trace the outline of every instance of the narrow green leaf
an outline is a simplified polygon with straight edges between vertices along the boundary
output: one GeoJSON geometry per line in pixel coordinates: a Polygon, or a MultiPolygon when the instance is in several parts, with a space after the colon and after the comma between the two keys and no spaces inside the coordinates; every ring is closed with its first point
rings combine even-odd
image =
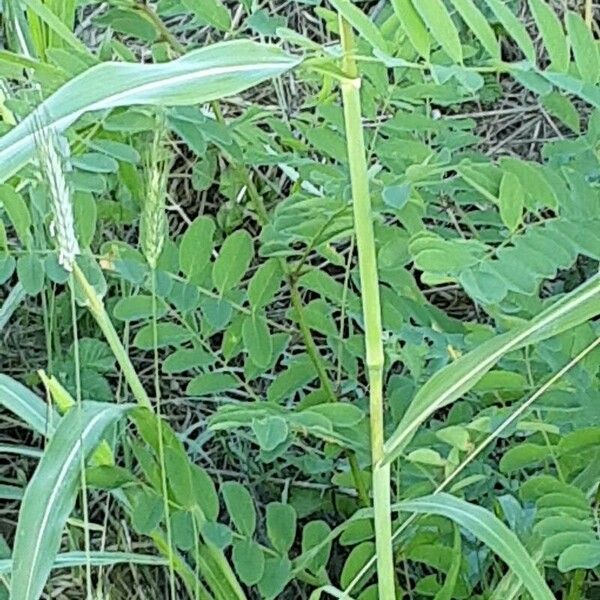
{"type": "Polygon", "coordinates": [[[11,597],[23,600],[37,600],[40,596],[57,554],[66,521],[74,506],[78,490],[81,460],[89,455],[101,440],[106,428],[120,418],[130,409],[130,405],[116,405],[89,402],[84,404],[82,409],[74,407],[61,420],[25,492],[19,515],[13,555],[13,572],[11,582],[11,597]]]}
{"type": "Polygon", "coordinates": [[[340,577],[340,581],[343,588],[346,588],[354,578],[361,570],[373,555],[375,550],[375,543],[368,541],[355,546],[346,560],[340,577]]]}
{"type": "Polygon", "coordinates": [[[455,526],[454,531],[454,541],[452,555],[452,562],[444,583],[442,587],[435,596],[434,600],[452,600],[458,581],[463,559],[461,537],[459,526],[455,526]]]}
{"type": "Polygon", "coordinates": [[[500,47],[493,30],[484,16],[472,0],[450,0],[463,20],[482,44],[486,51],[494,58],[500,58],[500,47]]]}
{"type": "Polygon", "coordinates": [[[526,28],[523,24],[511,11],[502,0],[484,0],[487,4],[506,31],[516,42],[526,58],[531,64],[535,63],[536,55],[535,48],[526,28]]]}
{"type": "Polygon", "coordinates": [[[213,480],[203,468],[195,464],[191,464],[190,467],[193,489],[193,493],[196,505],[200,507],[205,517],[210,521],[216,521],[219,513],[219,501],[213,480]]]}
{"type": "MultiPolygon", "coordinates": [[[[158,323],[156,327],[156,347],[177,346],[188,341],[192,338],[192,333],[182,326],[172,323],[167,322],[163,323],[158,323]]],[[[143,350],[153,350],[155,346],[154,328],[152,324],[148,324],[139,330],[133,340],[133,346],[143,350]]]]}
{"type": "Polygon", "coordinates": [[[596,85],[587,84],[577,77],[566,74],[547,71],[543,73],[545,79],[562,90],[575,95],[595,107],[600,109],[600,87],[596,85]]]}
{"type": "Polygon", "coordinates": [[[399,510],[423,514],[433,514],[443,516],[450,519],[468,531],[484,543],[507,564],[514,573],[519,577],[534,600],[556,600],[540,573],[536,565],[516,535],[492,513],[481,507],[469,503],[445,493],[440,493],[404,502],[398,505],[399,510]]]}
{"type": "Polygon", "coordinates": [[[238,381],[229,373],[207,373],[197,376],[190,381],[186,390],[186,394],[192,396],[201,396],[211,394],[218,394],[227,391],[236,389],[239,385],[238,381]]]}
{"type": "Polygon", "coordinates": [[[419,14],[416,10],[411,0],[392,0],[392,5],[406,35],[415,49],[424,59],[429,60],[431,48],[431,37],[424,22],[419,14]]]}
{"type": "Polygon", "coordinates": [[[280,263],[277,259],[272,258],[261,264],[251,279],[248,286],[248,298],[251,305],[254,310],[262,308],[270,302],[281,286],[283,275],[280,263]]]}
{"type": "Polygon", "coordinates": [[[580,115],[578,110],[570,99],[559,92],[552,92],[541,99],[543,107],[553,116],[557,118],[577,135],[580,135],[581,131],[580,115]]]}
{"type": "Polygon", "coordinates": [[[592,84],[596,84],[600,76],[600,60],[598,47],[590,29],[582,17],[577,13],[568,10],[566,17],[566,23],[569,40],[573,50],[576,65],[583,80],[587,83],[592,84]]]}
{"type": "MultiPolygon", "coordinates": [[[[97,551],[92,551],[88,554],[82,551],[71,551],[57,554],[52,565],[51,569],[64,569],[74,567],[84,567],[88,562],[93,566],[111,566],[121,564],[131,564],[155,566],[164,566],[168,564],[167,560],[159,556],[143,554],[135,552],[97,551]]],[[[12,571],[13,563],[12,559],[0,559],[0,573],[4,574],[8,574],[12,571]]]]}
{"type": "MultiPolygon", "coordinates": [[[[139,295],[130,296],[122,298],[116,303],[113,312],[115,318],[122,321],[132,321],[150,318],[153,314],[153,298],[149,295],[137,294],[139,295]]],[[[165,315],[168,309],[163,300],[157,298],[156,316],[159,318],[165,315]]]]}
{"type": "Polygon", "coordinates": [[[369,43],[373,48],[384,54],[388,54],[388,49],[387,44],[376,25],[357,7],[349,0],[330,0],[330,2],[343,18],[350,23],[363,39],[369,43]]]}
{"type": "Polygon", "coordinates": [[[74,168],[93,173],[116,173],[119,168],[118,162],[115,159],[98,152],[88,152],[71,158],[71,163],[74,168]]]}
{"type": "Polygon", "coordinates": [[[564,573],[574,569],[595,569],[600,563],[600,543],[597,541],[593,543],[584,543],[576,544],[568,548],[560,555],[557,566],[560,571],[564,573]]]}
{"type": "MultiPolygon", "coordinates": [[[[25,298],[26,294],[21,283],[17,283],[11,290],[9,294],[4,298],[0,307],[0,333],[11,320],[12,316],[25,298]]],[[[0,261],[0,281],[2,278],[2,261],[0,261]]]]}
{"type": "Polygon", "coordinates": [[[545,445],[540,445],[528,443],[522,443],[512,447],[503,455],[499,465],[501,472],[506,473],[511,473],[529,466],[533,466],[538,464],[545,459],[552,456],[552,448],[545,445]]]}
{"type": "Polygon", "coordinates": [[[41,0],[22,0],[22,3],[34,12],[49,27],[51,31],[68,45],[86,57],[91,57],[93,56],[85,45],[76,37],[68,26],[58,18],[56,14],[43,4],[41,0]]]}
{"type": "Polygon", "coordinates": [[[447,9],[442,0],[429,0],[426,2],[418,1],[413,3],[414,7],[420,15],[427,26],[433,37],[442,47],[447,54],[457,63],[462,63],[463,57],[462,47],[457,29],[447,9]]]}
{"type": "Polygon", "coordinates": [[[527,0],[543,40],[551,62],[552,69],[563,73],[568,71],[570,59],[569,45],[559,18],[549,4],[544,0],[527,0]]]}

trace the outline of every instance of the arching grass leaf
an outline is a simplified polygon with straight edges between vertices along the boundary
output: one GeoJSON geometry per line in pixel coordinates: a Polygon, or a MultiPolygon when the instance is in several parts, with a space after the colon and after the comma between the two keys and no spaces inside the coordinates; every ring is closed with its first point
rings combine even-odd
{"type": "Polygon", "coordinates": [[[35,431],[44,436],[50,436],[53,434],[55,425],[59,422],[59,417],[57,413],[35,394],[22,384],[11,378],[0,373],[0,405],[20,418],[35,431]]]}
{"type": "Polygon", "coordinates": [[[424,514],[433,514],[447,517],[468,531],[484,543],[501,558],[521,580],[534,600],[556,600],[534,562],[515,534],[495,516],[487,510],[445,493],[441,493],[403,502],[399,506],[400,510],[424,514]]]}
{"type": "Polygon", "coordinates": [[[61,537],[66,521],[74,506],[78,489],[81,459],[88,456],[100,442],[106,428],[130,409],[130,405],[116,405],[90,402],[84,404],[81,409],[73,407],[61,420],[25,492],[19,515],[13,555],[13,571],[11,583],[11,597],[26,600],[37,600],[40,596],[59,549],[61,537]]]}
{"type": "MultiPolygon", "coordinates": [[[[62,569],[85,566],[88,562],[93,566],[111,566],[119,564],[131,564],[157,566],[163,566],[167,564],[167,560],[159,556],[131,552],[91,551],[87,556],[85,552],[79,551],[71,551],[58,554],[55,558],[51,568],[53,569],[62,569]]],[[[13,563],[12,559],[2,559],[0,562],[0,573],[7,574],[11,572],[13,563]]]]}
{"type": "Polygon", "coordinates": [[[585,322],[600,313],[600,276],[596,276],[545,310],[532,320],[492,339],[438,371],[417,393],[397,428],[385,445],[385,454],[382,464],[388,464],[395,459],[413,437],[420,425],[426,421],[435,411],[453,402],[468,391],[507,353],[551,337],[585,322]]]}
{"type": "Polygon", "coordinates": [[[0,182],[4,182],[28,162],[35,154],[34,130],[41,127],[51,127],[60,134],[87,112],[136,105],[195,105],[238,93],[267,79],[279,75],[297,64],[299,60],[274,47],[247,41],[230,41],[199,49],[171,62],[150,65],[108,62],[93,67],[68,82],[43,102],[14,128],[0,139],[0,182]]]}

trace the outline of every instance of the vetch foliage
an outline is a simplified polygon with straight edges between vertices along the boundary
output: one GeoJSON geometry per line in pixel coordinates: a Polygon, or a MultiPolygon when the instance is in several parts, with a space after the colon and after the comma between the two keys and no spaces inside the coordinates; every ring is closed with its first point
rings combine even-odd
{"type": "Polygon", "coordinates": [[[600,238],[600,55],[594,3],[578,8],[548,1],[434,0],[253,2],[249,0],[4,1],[0,10],[6,36],[0,55],[0,404],[4,410],[0,453],[7,458],[0,493],[15,531],[7,529],[0,545],[0,597],[28,600],[54,594],[63,578],[85,597],[122,597],[136,584],[146,598],[239,599],[333,598],[434,600],[593,597],[600,565],[597,519],[600,398],[598,335],[600,238]]]}

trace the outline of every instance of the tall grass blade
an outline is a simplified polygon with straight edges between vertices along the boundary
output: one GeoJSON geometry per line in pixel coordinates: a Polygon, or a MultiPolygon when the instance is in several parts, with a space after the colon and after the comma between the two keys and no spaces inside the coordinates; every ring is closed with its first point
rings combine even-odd
{"type": "Polygon", "coordinates": [[[300,60],[275,47],[248,41],[232,41],[217,44],[192,52],[179,59],[170,62],[150,65],[108,62],[92,67],[68,82],[43,102],[19,124],[0,139],[0,182],[4,182],[28,162],[35,153],[35,129],[53,128],[60,135],[84,113],[134,105],[157,105],[166,106],[199,104],[236,94],[269,78],[277,76],[296,65],[300,60]]]}
{"type": "Polygon", "coordinates": [[[54,428],[59,420],[59,415],[40,398],[26,387],[15,380],[3,374],[0,374],[0,405],[17,416],[38,433],[44,436],[51,436],[54,432],[54,428]]]}
{"type": "Polygon", "coordinates": [[[453,402],[467,392],[507,353],[544,340],[576,326],[600,314],[600,276],[596,276],[545,310],[529,322],[519,326],[484,343],[439,371],[419,390],[397,428],[386,443],[383,464],[389,464],[396,458],[411,440],[420,426],[437,410],[453,402]]]}
{"type": "Polygon", "coordinates": [[[130,405],[115,405],[102,403],[86,402],[81,409],[74,407],[61,420],[25,492],[19,515],[13,554],[13,574],[11,582],[11,598],[22,600],[36,600],[40,597],[58,551],[62,534],[66,521],[74,506],[80,480],[81,458],[89,455],[101,440],[106,428],[120,418],[130,409],[130,405]]]}

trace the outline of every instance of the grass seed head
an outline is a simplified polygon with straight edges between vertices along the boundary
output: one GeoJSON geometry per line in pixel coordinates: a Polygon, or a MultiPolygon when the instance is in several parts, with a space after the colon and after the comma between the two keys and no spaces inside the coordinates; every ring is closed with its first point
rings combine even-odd
{"type": "Polygon", "coordinates": [[[59,137],[55,131],[47,127],[41,127],[35,133],[41,171],[49,187],[53,217],[50,229],[58,247],[58,263],[71,273],[75,258],[80,253],[80,249],[75,232],[71,189],[64,173],[70,169],[70,150],[66,139],[59,137]]]}
{"type": "Polygon", "coordinates": [[[167,175],[169,171],[169,166],[163,157],[163,135],[161,130],[156,135],[151,149],[148,154],[146,161],[147,181],[140,224],[140,241],[143,253],[152,269],[156,268],[158,260],[164,247],[167,233],[166,202],[168,193],[167,188],[167,175]]]}

